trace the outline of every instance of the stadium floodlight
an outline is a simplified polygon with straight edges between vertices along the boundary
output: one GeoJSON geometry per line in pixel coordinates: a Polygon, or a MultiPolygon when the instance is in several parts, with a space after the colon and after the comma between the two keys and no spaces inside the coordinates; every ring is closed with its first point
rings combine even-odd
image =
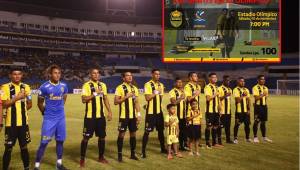
{"type": "Polygon", "coordinates": [[[135,36],[135,32],[131,32],[131,36],[135,36]]]}

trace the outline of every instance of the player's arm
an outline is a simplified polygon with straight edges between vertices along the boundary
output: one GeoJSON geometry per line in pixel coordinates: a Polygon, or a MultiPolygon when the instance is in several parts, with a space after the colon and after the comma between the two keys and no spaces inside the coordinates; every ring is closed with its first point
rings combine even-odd
{"type": "Polygon", "coordinates": [[[3,127],[3,114],[2,105],[2,101],[0,97],[0,133],[3,127]]]}
{"type": "Polygon", "coordinates": [[[268,93],[264,93],[260,94],[259,93],[258,89],[254,87],[252,90],[252,91],[255,101],[259,100],[268,95],[266,94],[268,93]]]}
{"type": "Polygon", "coordinates": [[[39,109],[42,114],[43,116],[44,114],[45,109],[44,102],[44,97],[40,96],[38,96],[38,100],[37,105],[39,109]]]}
{"type": "Polygon", "coordinates": [[[200,95],[200,90],[196,91],[193,95],[191,89],[188,87],[185,88],[185,93],[187,97],[188,102],[189,102],[194,99],[198,96],[200,95]]]}
{"type": "Polygon", "coordinates": [[[29,86],[28,85],[25,89],[26,93],[26,100],[27,98],[26,103],[26,109],[29,110],[32,108],[32,101],[31,90],[29,86]]]}
{"type": "Polygon", "coordinates": [[[108,120],[111,120],[112,118],[112,113],[109,101],[107,95],[103,95],[105,96],[103,97],[105,106],[108,112],[108,120]]]}
{"type": "Polygon", "coordinates": [[[67,98],[67,94],[65,94],[63,95],[64,105],[66,102],[67,98]]]}
{"type": "Polygon", "coordinates": [[[145,98],[147,102],[152,100],[156,95],[157,94],[152,93],[154,94],[145,94],[145,98]]]}
{"type": "Polygon", "coordinates": [[[150,101],[157,95],[154,91],[152,93],[152,89],[149,83],[146,83],[144,88],[145,90],[145,99],[147,102],[150,101]]]}
{"type": "Polygon", "coordinates": [[[123,103],[125,100],[133,96],[135,94],[131,93],[126,93],[128,94],[124,95],[122,88],[119,88],[119,86],[116,90],[115,94],[114,103],[116,105],[123,103]]]}
{"type": "Polygon", "coordinates": [[[204,91],[206,97],[206,101],[210,101],[214,99],[218,94],[219,93],[214,93],[213,95],[212,91],[208,88],[205,88],[204,91]]]}
{"type": "Polygon", "coordinates": [[[82,103],[87,103],[95,97],[93,94],[89,96],[86,96],[84,95],[80,98],[82,99],[82,103]]]}
{"type": "Polygon", "coordinates": [[[176,123],[176,136],[179,137],[179,132],[178,134],[179,130],[179,125],[180,124],[176,123]]]}
{"type": "Polygon", "coordinates": [[[10,107],[15,104],[18,100],[24,99],[26,97],[25,92],[19,92],[14,98],[10,99],[9,100],[5,93],[7,90],[3,89],[2,90],[4,94],[3,95],[4,97],[2,98],[3,108],[5,108],[5,109],[10,107]]]}
{"type": "Polygon", "coordinates": [[[25,109],[30,110],[32,107],[32,100],[30,99],[31,100],[27,99],[26,104],[27,108],[25,109]]]}
{"type": "Polygon", "coordinates": [[[135,103],[136,116],[137,118],[137,123],[140,123],[141,119],[141,116],[140,109],[141,111],[139,102],[138,97],[137,95],[134,101],[135,103]]]}
{"type": "Polygon", "coordinates": [[[132,97],[132,93],[127,93],[126,97],[125,95],[124,97],[115,95],[114,102],[115,105],[121,104],[122,103],[127,99],[131,97],[132,97]]]}

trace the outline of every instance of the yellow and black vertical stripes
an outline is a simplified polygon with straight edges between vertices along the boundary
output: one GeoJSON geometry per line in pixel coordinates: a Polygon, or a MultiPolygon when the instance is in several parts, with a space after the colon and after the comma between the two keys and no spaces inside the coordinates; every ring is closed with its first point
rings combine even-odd
{"type": "MultiPolygon", "coordinates": [[[[231,96],[227,96],[229,97],[225,97],[221,102],[222,106],[222,111],[223,109],[224,114],[230,114],[231,112],[231,96]]],[[[219,97],[223,97],[228,93],[232,93],[231,89],[230,88],[223,85],[218,88],[219,93],[219,97]]]]}
{"type": "MultiPolygon", "coordinates": [[[[185,108],[186,106],[185,102],[186,102],[185,100],[181,100],[176,106],[177,111],[177,115],[179,119],[184,119],[186,117],[186,113],[184,112],[186,112],[185,108]]],[[[169,93],[169,94],[171,98],[175,98],[177,100],[179,99],[184,92],[185,91],[180,90],[176,88],[173,88],[169,93]]]]}
{"type": "MultiPolygon", "coordinates": [[[[27,98],[17,101],[12,105],[8,108],[7,107],[7,112],[5,120],[5,125],[6,127],[17,126],[24,126],[28,124],[27,105],[26,107],[27,98]]],[[[2,89],[3,93],[1,97],[2,100],[10,100],[14,98],[19,92],[24,91],[26,95],[30,95],[30,88],[28,85],[21,83],[18,85],[11,83],[7,83],[2,86],[2,89]]]]}
{"type": "Polygon", "coordinates": [[[139,95],[138,90],[135,86],[125,83],[123,83],[117,87],[116,90],[115,94],[116,96],[125,97],[128,93],[132,93],[131,92],[135,94],[135,96],[127,99],[119,105],[119,118],[123,119],[127,118],[132,119],[136,117],[135,105],[135,101],[138,96],[139,95]]]}
{"type": "MultiPolygon", "coordinates": [[[[190,97],[193,96],[195,91],[197,90],[201,91],[201,87],[197,84],[189,83],[187,83],[184,88],[184,92],[186,96],[186,97],[190,97]]],[[[190,105],[188,101],[186,101],[186,105],[185,110],[186,108],[186,114],[190,109],[191,108],[190,105]]],[[[200,95],[199,95],[194,98],[197,100],[198,104],[198,109],[200,109],[200,95]]]]}
{"type": "Polygon", "coordinates": [[[156,94],[154,98],[151,100],[147,102],[146,114],[158,114],[162,113],[162,98],[164,87],[164,85],[163,84],[159,82],[155,82],[151,80],[145,84],[145,95],[149,94],[153,94],[155,90],[161,89],[162,91],[162,93],[160,94],[156,94]]]}
{"type": "Polygon", "coordinates": [[[236,104],[236,112],[239,113],[243,113],[248,112],[247,99],[245,98],[250,96],[249,91],[248,89],[239,87],[236,87],[234,90],[234,97],[240,97],[244,96],[242,100],[240,101],[242,102],[237,103],[239,102],[235,102],[236,104]]]}
{"type": "MultiPolygon", "coordinates": [[[[257,84],[258,85],[255,85],[252,89],[253,95],[255,96],[259,96],[264,93],[268,93],[268,88],[266,86],[257,84]]],[[[261,105],[263,106],[267,105],[267,97],[265,96],[261,98],[260,99],[255,101],[256,106],[257,105],[261,105]]]]}
{"type": "MultiPolygon", "coordinates": [[[[218,113],[218,111],[219,97],[217,96],[215,97],[211,100],[210,101],[206,101],[206,112],[209,113],[218,113]]],[[[210,83],[207,85],[206,86],[204,90],[205,92],[205,96],[212,96],[218,92],[217,86],[210,83]]]]}
{"type": "Polygon", "coordinates": [[[82,95],[84,96],[88,96],[93,95],[94,91],[95,93],[97,88],[102,90],[102,94],[100,95],[98,95],[92,98],[91,101],[87,102],[86,105],[85,114],[85,118],[98,118],[105,117],[104,110],[104,96],[107,95],[107,89],[105,84],[101,82],[97,82],[89,81],[83,85],[82,92],[83,90],[82,95]]]}

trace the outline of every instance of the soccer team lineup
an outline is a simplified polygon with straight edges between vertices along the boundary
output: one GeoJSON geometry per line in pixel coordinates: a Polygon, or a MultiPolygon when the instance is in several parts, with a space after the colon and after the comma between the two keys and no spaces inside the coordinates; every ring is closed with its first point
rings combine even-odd
{"type": "MultiPolygon", "coordinates": [[[[90,80],[82,84],[81,101],[76,101],[77,105],[82,102],[85,106],[81,144],[77,148],[80,154],[73,156],[81,158],[78,163],[80,168],[86,167],[85,159],[89,154],[87,150],[89,140],[95,135],[98,140],[98,150],[91,150],[98,153],[98,162],[105,164],[110,164],[105,157],[106,136],[111,134],[106,128],[106,123],[112,120],[112,117],[118,117],[118,132],[117,139],[114,145],[117,149],[115,156],[119,163],[123,162],[123,150],[130,150],[130,159],[137,161],[148,158],[147,145],[150,133],[156,130],[158,134],[159,152],[154,154],[164,154],[166,160],[177,159],[185,157],[203,157],[199,148],[208,150],[221,149],[226,149],[227,145],[237,145],[241,143],[272,143],[271,139],[267,137],[268,103],[269,92],[265,84],[265,75],[257,75],[257,84],[250,90],[245,87],[245,78],[239,77],[236,81],[235,88],[230,88],[231,80],[230,76],[224,74],[221,84],[217,84],[218,78],[216,73],[209,73],[209,80],[203,90],[205,96],[201,96],[201,87],[198,83],[198,76],[196,72],[191,72],[187,75],[188,81],[185,85],[180,77],[175,79],[174,88],[166,94],[163,83],[160,82],[160,69],[153,69],[150,74],[152,78],[144,84],[144,94],[140,94],[140,90],[134,85],[134,73],[127,71],[121,73],[122,83],[116,88],[113,101],[109,101],[106,84],[100,81],[99,68],[90,68],[89,73],[90,80]],[[136,153],[136,146],[137,142],[136,131],[142,131],[141,152],[136,153]],[[123,147],[124,135],[128,130],[130,147],[123,147]],[[244,123],[244,139],[238,136],[239,127],[244,123]],[[118,107],[118,113],[112,113],[112,107],[118,107]],[[200,106],[200,100],[205,101],[205,107],[200,106]],[[140,124],[145,124],[145,129],[138,128],[140,124]],[[163,98],[167,98],[167,104],[162,104],[163,98]],[[141,106],[141,100],[145,100],[146,105],[141,106]],[[234,125],[230,126],[232,118],[234,118],[234,125]],[[235,104],[234,110],[232,106],[233,100],[235,104]],[[144,107],[145,115],[141,113],[144,107]],[[221,136],[224,128],[224,137],[221,136]],[[261,137],[258,133],[260,127],[261,137]],[[145,117],[144,122],[141,117],[145,117]],[[253,132],[251,136],[249,131],[253,132]]],[[[43,118],[40,133],[40,142],[37,148],[34,160],[34,170],[39,170],[48,144],[51,140],[56,140],[56,152],[57,160],[55,165],[57,170],[63,170],[67,169],[62,162],[64,146],[64,141],[73,139],[66,138],[66,126],[65,103],[69,101],[67,97],[68,91],[67,85],[61,79],[61,68],[57,65],[50,65],[47,70],[49,79],[38,88],[37,103],[32,102],[31,86],[22,82],[23,70],[18,68],[12,68],[9,73],[10,82],[1,86],[1,107],[0,122],[1,130],[4,126],[5,140],[5,148],[2,168],[6,170],[10,165],[12,149],[18,140],[24,169],[29,169],[30,163],[28,145],[31,141],[30,124],[29,117],[34,116],[27,113],[36,104],[43,118]]],[[[79,131],[79,126],[75,127],[79,131]]]]}

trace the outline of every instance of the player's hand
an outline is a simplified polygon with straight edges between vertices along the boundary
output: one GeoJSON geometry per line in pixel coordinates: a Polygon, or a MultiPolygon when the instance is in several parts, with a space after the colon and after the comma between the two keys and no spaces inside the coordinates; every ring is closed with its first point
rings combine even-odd
{"type": "Polygon", "coordinates": [[[26,99],[25,98],[26,96],[24,90],[23,92],[19,92],[15,98],[16,98],[16,100],[26,99]]]}
{"type": "Polygon", "coordinates": [[[3,124],[0,128],[0,133],[1,133],[3,126],[2,128],[3,124]]]}
{"type": "Polygon", "coordinates": [[[231,96],[231,92],[227,92],[226,94],[226,98],[227,97],[231,96]]]}
{"type": "Polygon", "coordinates": [[[141,120],[141,116],[137,116],[137,124],[140,124],[141,120]]]}
{"type": "Polygon", "coordinates": [[[99,95],[103,95],[103,93],[102,89],[99,89],[99,88],[94,91],[99,95]]]}
{"type": "Polygon", "coordinates": [[[197,96],[200,94],[200,90],[196,90],[195,93],[196,97],[197,96]]]}
{"type": "Polygon", "coordinates": [[[183,94],[185,93],[181,94],[180,98],[183,99],[185,99],[185,94],[183,94]]]}
{"type": "Polygon", "coordinates": [[[112,112],[108,112],[108,116],[107,114],[108,121],[111,121],[112,119],[112,112]]]}
{"type": "Polygon", "coordinates": [[[131,91],[130,93],[127,93],[125,97],[126,99],[132,97],[134,95],[131,91]]]}
{"type": "Polygon", "coordinates": [[[250,111],[249,111],[245,114],[250,115],[250,111]]]}

